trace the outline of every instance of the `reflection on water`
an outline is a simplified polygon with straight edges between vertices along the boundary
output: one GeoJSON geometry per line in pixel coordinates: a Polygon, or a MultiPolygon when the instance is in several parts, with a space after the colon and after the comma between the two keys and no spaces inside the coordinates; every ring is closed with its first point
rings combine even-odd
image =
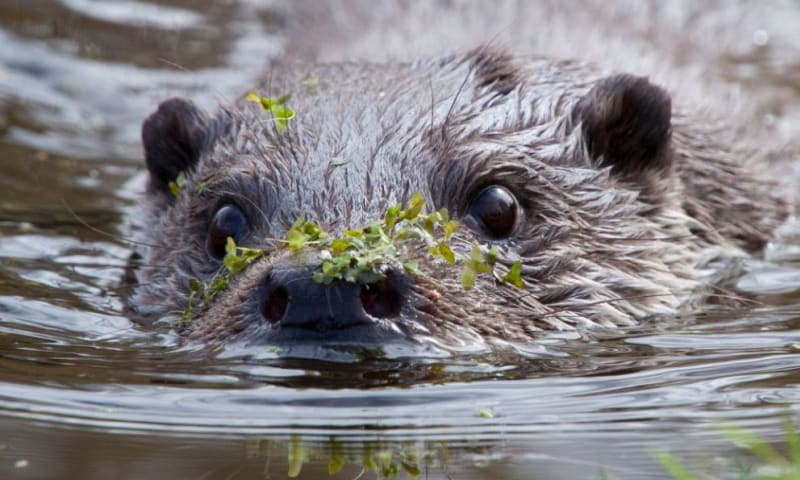
{"type": "MultiPolygon", "coordinates": [[[[768,439],[778,439],[780,417],[800,399],[800,226],[791,223],[739,286],[760,301],[737,314],[684,318],[627,331],[553,335],[517,350],[454,358],[394,359],[345,365],[283,360],[268,351],[256,357],[179,346],[168,329],[142,329],[126,315],[120,279],[125,276],[129,253],[124,221],[140,190],[140,120],[164,97],[186,94],[208,108],[240,94],[270,60],[287,52],[333,58],[341,54],[320,38],[329,33],[357,53],[382,24],[365,12],[361,37],[355,39],[340,4],[233,1],[165,1],[7,0],[0,5],[0,238],[0,478],[279,478],[295,474],[302,478],[356,478],[362,471],[432,478],[663,478],[651,454],[667,449],[711,471],[732,472],[735,449],[716,432],[717,423],[728,421],[750,428],[768,439]],[[321,18],[330,23],[296,33],[321,18]]],[[[764,102],[755,109],[789,137],[797,131],[799,44],[786,43],[800,23],[800,8],[782,5],[774,23],[759,23],[744,40],[738,35],[713,67],[764,102]]],[[[649,15],[660,14],[663,39],[683,28],[713,28],[680,12],[632,10],[630,28],[649,15]]],[[[744,16],[721,14],[711,18],[724,25],[744,16]]],[[[694,62],[692,55],[717,55],[709,49],[684,54],[681,61],[694,62]]],[[[388,57],[394,44],[385,42],[388,57]]]]}

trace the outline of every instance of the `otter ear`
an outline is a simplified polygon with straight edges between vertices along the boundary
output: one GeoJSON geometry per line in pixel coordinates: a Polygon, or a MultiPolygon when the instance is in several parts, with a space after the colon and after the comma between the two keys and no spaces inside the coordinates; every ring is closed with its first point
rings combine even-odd
{"type": "Polygon", "coordinates": [[[145,120],[142,126],[142,137],[147,167],[150,174],[150,186],[152,190],[169,193],[169,183],[175,180],[181,172],[189,172],[195,167],[202,149],[208,142],[212,123],[211,118],[190,101],[182,98],[172,98],[161,103],[156,111],[145,120]]]}
{"type": "Polygon", "coordinates": [[[590,154],[603,167],[610,166],[613,173],[627,177],[654,170],[667,170],[671,162],[670,142],[671,136],[671,99],[668,93],[643,77],[621,74],[602,79],[578,102],[573,111],[573,121],[581,124],[582,132],[590,154]]]}

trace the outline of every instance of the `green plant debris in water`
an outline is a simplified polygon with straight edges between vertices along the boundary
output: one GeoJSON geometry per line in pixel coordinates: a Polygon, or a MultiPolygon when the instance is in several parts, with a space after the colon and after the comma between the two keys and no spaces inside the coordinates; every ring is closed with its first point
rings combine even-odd
{"type": "Polygon", "coordinates": [[[335,475],[345,466],[346,460],[342,444],[335,440],[335,438],[331,438],[329,442],[329,454],[328,471],[329,475],[335,475]]]}
{"type": "Polygon", "coordinates": [[[193,317],[193,305],[199,301],[207,307],[219,292],[227,288],[232,277],[240,273],[250,264],[280,249],[295,251],[312,249],[319,253],[320,268],[312,276],[312,281],[328,285],[336,281],[368,284],[381,280],[389,269],[403,270],[410,275],[419,275],[418,263],[413,260],[404,260],[408,255],[408,249],[424,245],[429,256],[451,264],[462,263],[461,284],[465,290],[472,289],[480,275],[491,274],[498,282],[510,284],[520,289],[525,287],[521,274],[521,261],[516,261],[510,266],[508,272],[501,276],[494,270],[500,254],[498,248],[475,244],[468,259],[452,250],[451,241],[460,223],[450,219],[447,209],[426,213],[423,195],[418,192],[413,194],[405,206],[398,204],[388,208],[382,220],[366,227],[352,230],[345,230],[341,237],[334,237],[325,232],[319,223],[307,220],[303,214],[295,221],[277,247],[270,249],[258,249],[239,246],[229,236],[223,261],[225,268],[210,281],[205,283],[193,278],[189,284],[189,300],[181,319],[186,325],[193,317]]]}
{"type": "Polygon", "coordinates": [[[264,111],[271,113],[277,129],[278,134],[282,134],[287,127],[290,120],[295,117],[295,112],[285,104],[291,99],[291,94],[284,95],[277,98],[271,97],[265,97],[253,92],[249,92],[246,98],[247,101],[258,103],[264,111]]]}
{"type": "Polygon", "coordinates": [[[288,471],[287,473],[288,477],[293,478],[297,477],[301,472],[303,464],[307,462],[309,458],[306,446],[302,441],[300,436],[296,435],[293,435],[290,440],[288,452],[288,471]]]}
{"type": "Polygon", "coordinates": [[[441,443],[425,444],[421,445],[408,442],[401,444],[369,441],[358,444],[351,443],[347,446],[334,437],[330,437],[327,443],[306,442],[298,435],[293,435],[286,441],[259,440],[249,441],[246,447],[248,458],[266,457],[271,458],[285,447],[287,456],[286,477],[295,479],[302,474],[303,466],[314,463],[319,464],[327,460],[329,477],[346,478],[339,475],[345,467],[360,467],[360,472],[355,478],[405,478],[416,480],[422,472],[432,468],[446,470],[445,445],[441,443]]]}
{"type": "MultiPolygon", "coordinates": [[[[757,461],[740,473],[742,480],[800,480],[800,435],[797,431],[797,427],[788,414],[783,423],[784,440],[786,455],[782,454],[774,447],[753,433],[743,428],[732,426],[722,426],[722,434],[746,452],[757,461]]],[[[664,469],[676,480],[697,480],[711,478],[706,475],[695,475],[686,468],[677,457],[662,451],[655,456],[664,469]]]]}
{"type": "Polygon", "coordinates": [[[490,408],[483,408],[478,411],[478,416],[481,418],[487,419],[491,419],[495,416],[490,408]]]}

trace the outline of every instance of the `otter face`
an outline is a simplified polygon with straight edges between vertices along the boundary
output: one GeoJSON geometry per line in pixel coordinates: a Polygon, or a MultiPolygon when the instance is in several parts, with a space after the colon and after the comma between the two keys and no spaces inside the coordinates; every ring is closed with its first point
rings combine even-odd
{"type": "Polygon", "coordinates": [[[271,72],[270,94],[291,92],[296,117],[280,135],[268,114],[252,103],[226,109],[211,117],[185,99],[166,100],[143,124],[143,139],[150,178],[148,248],[135,301],[141,312],[155,315],[185,311],[193,278],[208,283],[221,268],[226,237],[245,247],[273,247],[299,215],[320,222],[327,231],[336,233],[379,221],[388,207],[421,191],[430,209],[445,208],[462,223],[453,246],[466,255],[476,243],[498,246],[501,266],[521,259],[525,291],[484,278],[470,291],[463,290],[456,267],[428,259],[423,252],[406,252],[420,264],[418,276],[387,268],[384,278],[374,282],[317,284],[311,278],[321,261],[313,252],[279,252],[252,264],[191,321],[184,335],[205,341],[262,344],[377,345],[426,341],[453,347],[496,339],[527,342],[542,330],[628,325],[647,315],[672,314],[697,295],[711,259],[741,254],[740,247],[716,234],[720,227],[702,221],[713,207],[703,198],[684,198],[695,186],[687,182],[698,136],[674,130],[669,94],[642,78],[629,75],[602,76],[580,64],[513,58],[497,52],[478,51],[467,55],[412,65],[288,65],[271,72]],[[167,187],[183,171],[187,184],[175,197],[167,187]],[[320,83],[310,88],[303,81],[312,76],[320,83]]]}

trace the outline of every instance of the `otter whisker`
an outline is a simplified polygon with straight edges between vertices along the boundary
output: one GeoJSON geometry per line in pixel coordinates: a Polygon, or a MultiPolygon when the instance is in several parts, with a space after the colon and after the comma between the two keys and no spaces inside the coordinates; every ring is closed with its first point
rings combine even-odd
{"type": "Polygon", "coordinates": [[[429,75],[428,79],[430,98],[430,124],[428,130],[429,132],[433,132],[435,129],[434,124],[435,126],[435,96],[434,89],[433,80],[429,75]]]}
{"type": "Polygon", "coordinates": [[[114,240],[120,243],[136,246],[152,247],[155,245],[123,238],[120,236],[100,229],[89,224],[78,215],[69,205],[62,196],[61,202],[64,207],[71,216],[85,228],[93,232],[114,240]]]}
{"type": "Polygon", "coordinates": [[[710,285],[711,291],[707,293],[709,298],[715,298],[729,300],[736,302],[740,304],[745,304],[751,307],[755,307],[763,305],[764,303],[756,298],[748,297],[717,285],[710,285]],[[716,293],[714,290],[720,291],[716,293]]]}
{"type": "Polygon", "coordinates": [[[603,240],[617,242],[665,242],[665,243],[681,241],[691,239],[693,235],[681,235],[658,237],[634,237],[612,236],[602,236],[603,240]]]}
{"type": "Polygon", "coordinates": [[[450,149],[450,142],[446,139],[448,138],[447,131],[448,131],[454,110],[460,96],[472,75],[472,71],[467,71],[464,75],[464,77],[456,91],[440,128],[441,138],[442,150],[446,152],[450,149]]]}
{"type": "Polygon", "coordinates": [[[269,217],[263,209],[261,205],[257,204],[254,200],[238,192],[232,191],[223,191],[219,193],[221,197],[237,198],[236,199],[242,200],[252,206],[259,214],[262,218],[262,220],[265,224],[269,224],[269,217]]]}
{"type": "MultiPolygon", "coordinates": [[[[560,309],[551,310],[544,314],[545,316],[553,314],[563,313],[567,311],[577,310],[579,311],[586,308],[610,303],[651,298],[666,297],[670,297],[683,294],[681,292],[669,292],[667,293],[659,293],[636,295],[618,297],[605,299],[587,303],[581,303],[560,309]]],[[[745,298],[739,295],[727,295],[715,293],[709,293],[708,296],[715,298],[722,298],[743,303],[748,303],[752,306],[760,305],[761,303],[754,300],[745,298]]],[[[683,292],[684,295],[692,292],[683,292]]]]}

